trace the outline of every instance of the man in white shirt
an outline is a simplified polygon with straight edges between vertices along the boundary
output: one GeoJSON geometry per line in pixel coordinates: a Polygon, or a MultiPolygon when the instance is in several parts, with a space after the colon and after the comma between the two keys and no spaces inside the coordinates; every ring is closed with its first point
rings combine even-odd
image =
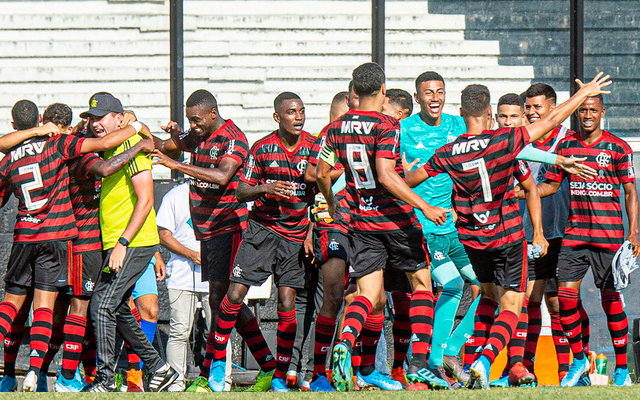
{"type": "Polygon", "coordinates": [[[200,242],[196,240],[192,224],[188,205],[189,197],[189,187],[187,182],[175,186],[164,196],[156,218],[161,244],[171,252],[171,257],[167,264],[167,275],[166,282],[169,294],[171,311],[170,318],[170,329],[167,347],[167,360],[180,375],[178,379],[167,389],[171,391],[184,391],[186,369],[188,340],[193,324],[197,305],[201,304],[205,314],[206,326],[211,326],[211,314],[209,304],[209,292],[208,283],[201,280],[201,267],[200,242]]]}

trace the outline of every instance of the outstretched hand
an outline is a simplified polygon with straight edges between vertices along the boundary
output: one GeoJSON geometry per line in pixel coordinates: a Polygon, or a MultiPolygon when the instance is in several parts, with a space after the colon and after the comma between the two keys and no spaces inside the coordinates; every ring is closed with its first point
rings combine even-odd
{"type": "Polygon", "coordinates": [[[560,163],[559,165],[564,171],[573,175],[576,175],[585,180],[591,179],[597,175],[597,171],[594,169],[581,163],[586,160],[586,157],[578,158],[573,158],[558,156],[560,159],[560,163]]]}
{"type": "Polygon", "coordinates": [[[407,162],[406,157],[406,153],[403,153],[402,156],[402,161],[403,169],[406,171],[411,171],[413,168],[420,160],[419,158],[416,158],[413,162],[409,163],[407,162]]]}
{"type": "Polygon", "coordinates": [[[610,80],[610,75],[602,76],[605,74],[603,72],[599,72],[591,81],[585,84],[579,78],[574,81],[580,86],[580,90],[583,90],[587,92],[587,96],[591,97],[596,96],[600,94],[609,94],[612,92],[603,90],[602,89],[614,83],[610,80]]]}

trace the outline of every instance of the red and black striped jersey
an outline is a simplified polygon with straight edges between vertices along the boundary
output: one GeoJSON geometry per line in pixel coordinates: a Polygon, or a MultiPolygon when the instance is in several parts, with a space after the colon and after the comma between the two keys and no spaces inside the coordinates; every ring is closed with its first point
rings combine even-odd
{"type": "Polygon", "coordinates": [[[567,137],[558,145],[557,154],[567,157],[586,157],[584,164],[597,170],[598,173],[596,177],[586,181],[576,175],[568,175],[557,166],[553,166],[547,171],[546,178],[560,183],[565,177],[569,180],[570,196],[570,208],[568,222],[562,244],[568,246],[591,245],[608,250],[617,251],[623,242],[624,230],[620,200],[620,184],[636,182],[631,149],[625,141],[605,130],[602,136],[590,145],[585,144],[579,133],[567,137]]]}
{"type": "Polygon", "coordinates": [[[191,165],[202,168],[216,168],[226,156],[238,161],[239,169],[229,183],[225,186],[200,180],[193,177],[189,177],[190,191],[190,209],[195,235],[198,240],[205,240],[219,234],[240,231],[246,229],[247,211],[246,204],[238,202],[234,194],[238,186],[242,167],[247,157],[249,146],[246,136],[230,119],[207,138],[202,138],[190,131],[173,138],[179,148],[192,154],[191,165]]]}
{"type": "MultiPolygon", "coordinates": [[[[327,223],[321,220],[315,222],[315,228],[323,230],[346,232],[347,234],[350,220],[349,205],[346,199],[346,187],[333,195],[337,201],[336,217],[333,223],[327,223]]],[[[322,130],[314,142],[308,162],[315,166],[318,164],[319,156],[326,141],[327,134],[327,130],[330,125],[326,125],[322,130]]],[[[334,165],[334,169],[339,170],[344,168],[340,162],[339,162],[334,165]]]]}
{"type": "Polygon", "coordinates": [[[524,181],[531,173],[517,170],[522,166],[515,158],[522,149],[529,144],[529,135],[526,128],[503,128],[495,131],[486,130],[477,135],[462,135],[452,142],[436,150],[435,154],[423,167],[431,177],[441,173],[448,173],[454,182],[453,205],[458,215],[456,224],[461,242],[470,247],[480,249],[497,249],[513,244],[516,240],[524,238],[524,232],[518,204],[514,194],[514,174],[524,181]]]}
{"type": "Polygon", "coordinates": [[[315,137],[309,133],[302,130],[300,142],[297,148],[290,152],[283,146],[277,130],[255,142],[247,159],[241,180],[249,185],[254,186],[280,180],[294,183],[296,187],[295,194],[288,199],[277,196],[266,194],[255,201],[249,217],[282,237],[298,242],[303,242],[306,236],[309,222],[308,217],[308,206],[314,201],[314,188],[307,186],[304,176],[308,160],[315,137]]]}
{"type": "Polygon", "coordinates": [[[79,158],[73,159],[67,162],[70,180],[69,185],[69,194],[78,229],[78,237],[72,243],[74,253],[102,250],[102,245],[100,233],[99,214],[100,193],[102,180],[89,172],[90,167],[102,159],[94,153],[88,153],[79,158]]]}
{"type": "Polygon", "coordinates": [[[14,234],[14,243],[30,243],[57,240],[67,240],[77,237],[78,233],[68,192],[69,178],[68,169],[65,161],[82,155],[80,151],[84,139],[69,135],[59,135],[51,138],[39,137],[26,141],[10,150],[8,154],[0,161],[0,189],[8,185],[18,200],[18,211],[14,234]]]}
{"type": "Polygon", "coordinates": [[[328,126],[325,148],[336,155],[337,159],[345,168],[347,199],[351,213],[351,229],[367,232],[392,232],[408,228],[416,224],[417,219],[413,207],[393,196],[379,183],[376,167],[376,158],[396,160],[396,172],[403,177],[404,172],[399,161],[399,122],[394,118],[386,116],[378,112],[351,110],[328,126]]]}

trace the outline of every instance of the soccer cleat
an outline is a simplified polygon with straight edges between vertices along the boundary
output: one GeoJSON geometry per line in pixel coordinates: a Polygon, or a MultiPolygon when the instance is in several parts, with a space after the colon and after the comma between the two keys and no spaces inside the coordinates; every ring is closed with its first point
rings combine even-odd
{"type": "Polygon", "coordinates": [[[408,390],[423,390],[420,385],[413,386],[418,383],[425,384],[431,389],[437,390],[442,389],[448,389],[449,387],[448,382],[436,376],[433,372],[426,368],[422,368],[415,372],[407,374],[407,381],[410,385],[408,390]],[[415,386],[412,388],[410,387],[415,386]]]}
{"type": "Polygon", "coordinates": [[[61,373],[58,377],[54,388],[56,392],[80,392],[84,389],[85,385],[82,380],[78,380],[75,376],[71,379],[67,380],[61,373]]]}
{"type": "Polygon", "coordinates": [[[131,369],[126,371],[126,375],[127,379],[126,385],[120,387],[126,387],[126,391],[121,389],[121,391],[132,392],[144,392],[144,386],[142,376],[142,371],[139,369],[131,369]]]}
{"type": "Polygon", "coordinates": [[[488,380],[490,373],[490,364],[488,360],[485,356],[480,356],[471,366],[469,371],[470,373],[470,384],[473,389],[489,390],[489,384],[488,380]]]}
{"type": "Polygon", "coordinates": [[[225,376],[226,362],[219,360],[212,362],[208,379],[208,385],[212,392],[223,392],[225,387],[225,376]]]}
{"type": "Polygon", "coordinates": [[[560,383],[560,387],[571,387],[575,386],[585,372],[587,372],[589,368],[589,363],[587,358],[583,353],[583,358],[579,360],[574,358],[569,370],[565,376],[560,383]]]}
{"type": "Polygon", "coordinates": [[[304,380],[302,383],[301,390],[304,391],[310,391],[310,381],[308,380],[304,380]]]}
{"type": "Polygon", "coordinates": [[[470,376],[465,370],[456,356],[443,356],[443,365],[446,371],[447,371],[461,384],[465,386],[468,384],[470,376]]]}
{"type": "Polygon", "coordinates": [[[332,356],[333,360],[332,369],[332,378],[334,386],[337,391],[342,392],[353,390],[352,370],[351,359],[351,351],[346,343],[340,341],[334,348],[332,356]]]}
{"type": "Polygon", "coordinates": [[[632,386],[632,383],[629,375],[629,371],[628,368],[622,369],[624,368],[616,368],[614,372],[614,385],[619,387],[622,386],[632,386]]]}
{"type": "Polygon", "coordinates": [[[286,379],[286,384],[288,388],[297,388],[297,371],[293,370],[291,370],[287,372],[286,379]]]}
{"type": "Polygon", "coordinates": [[[404,368],[402,366],[400,367],[392,368],[390,377],[394,380],[398,381],[402,384],[404,388],[408,387],[409,385],[406,379],[404,368]]]}
{"type": "Polygon", "coordinates": [[[14,377],[10,377],[5,375],[0,382],[0,392],[13,392],[17,391],[17,379],[14,377]]]}
{"type": "Polygon", "coordinates": [[[382,374],[379,371],[375,370],[370,374],[365,376],[358,372],[356,376],[356,382],[360,388],[377,387],[383,390],[392,391],[397,391],[403,389],[403,385],[399,382],[392,379],[382,374]]]}
{"type": "Polygon", "coordinates": [[[421,382],[414,382],[407,387],[406,390],[411,391],[418,391],[429,390],[429,386],[425,383],[421,382]]]}
{"type": "Polygon", "coordinates": [[[36,389],[36,392],[40,392],[44,393],[49,392],[48,385],[48,377],[46,372],[41,371],[38,376],[38,381],[36,389]]]}
{"type": "Polygon", "coordinates": [[[560,371],[558,374],[559,378],[559,382],[561,382],[564,377],[566,376],[567,372],[568,371],[560,371]]]}
{"type": "Polygon", "coordinates": [[[167,363],[164,364],[154,372],[149,381],[148,387],[148,391],[153,392],[159,392],[166,388],[178,378],[179,374],[167,363]]]}
{"type": "Polygon", "coordinates": [[[591,386],[591,382],[590,379],[589,374],[585,374],[577,383],[575,386],[578,387],[582,387],[591,386]]]}
{"type": "Polygon", "coordinates": [[[447,389],[449,390],[453,390],[450,383],[450,379],[447,375],[445,370],[443,366],[439,365],[441,366],[437,366],[434,368],[428,368],[436,377],[447,383],[447,389]]]}
{"type": "Polygon", "coordinates": [[[504,374],[498,379],[490,382],[489,384],[490,388],[506,388],[510,386],[511,386],[509,380],[509,374],[504,374]]]}
{"type": "Polygon", "coordinates": [[[274,377],[271,381],[271,391],[274,392],[290,392],[290,389],[288,389],[286,384],[286,380],[282,378],[278,378],[274,377]]]}
{"type": "Polygon", "coordinates": [[[192,383],[185,391],[188,392],[200,392],[198,393],[212,392],[211,387],[210,389],[209,384],[207,378],[201,375],[195,379],[192,383]]]}
{"type": "Polygon", "coordinates": [[[536,380],[535,375],[528,371],[522,362],[518,362],[512,366],[509,373],[509,381],[513,382],[519,386],[528,386],[533,384],[536,380]]]}
{"type": "Polygon", "coordinates": [[[101,382],[96,380],[94,380],[91,384],[87,385],[82,391],[83,392],[115,392],[116,390],[116,385],[114,381],[113,385],[108,387],[101,382]]]}
{"type": "Polygon", "coordinates": [[[256,377],[256,381],[255,385],[251,387],[246,390],[248,392],[266,392],[271,389],[271,383],[275,369],[267,372],[260,370],[256,377]]]}
{"type": "Polygon", "coordinates": [[[316,375],[311,379],[309,386],[309,390],[313,392],[333,392],[337,391],[331,386],[326,376],[322,375],[316,375]]]}
{"type": "Polygon", "coordinates": [[[37,388],[38,378],[38,374],[35,373],[35,371],[29,370],[23,382],[23,392],[35,392],[36,388],[37,388]]]}

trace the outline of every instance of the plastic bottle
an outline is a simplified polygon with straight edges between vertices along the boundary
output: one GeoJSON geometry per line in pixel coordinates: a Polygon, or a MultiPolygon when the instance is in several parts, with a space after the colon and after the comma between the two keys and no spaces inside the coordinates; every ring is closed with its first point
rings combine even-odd
{"type": "Polygon", "coordinates": [[[607,360],[606,356],[601,353],[597,356],[596,361],[596,371],[598,374],[605,375],[607,374],[607,360]]]}
{"type": "Polygon", "coordinates": [[[597,355],[595,351],[589,351],[588,356],[590,367],[589,373],[594,374],[592,373],[596,373],[596,361],[597,355]]]}

